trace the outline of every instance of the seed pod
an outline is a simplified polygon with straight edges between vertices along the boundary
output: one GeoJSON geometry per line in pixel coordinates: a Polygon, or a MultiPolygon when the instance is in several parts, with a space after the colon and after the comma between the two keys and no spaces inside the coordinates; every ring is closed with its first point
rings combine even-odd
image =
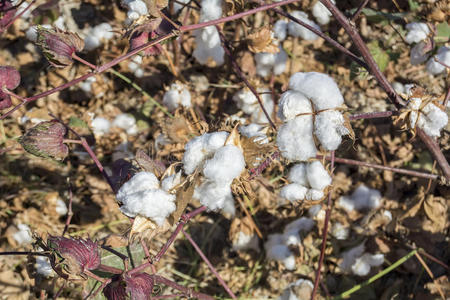
{"type": "Polygon", "coordinates": [[[134,274],[131,276],[125,278],[126,286],[126,292],[130,295],[130,299],[140,300],[144,300],[149,299],[152,293],[154,282],[152,276],[146,273],[140,273],[138,274],[134,274]]]}
{"type": "MultiPolygon", "coordinates": [[[[20,83],[20,73],[14,68],[10,66],[0,66],[0,110],[10,107],[12,104],[11,98],[3,89],[13,90],[13,89],[17,88],[20,83]]],[[[1,10],[1,3],[0,5],[0,12],[1,10]]]]}
{"type": "Polygon", "coordinates": [[[26,132],[19,140],[24,149],[28,152],[39,157],[50,158],[57,160],[63,160],[68,154],[68,147],[62,142],[67,129],[61,124],[55,121],[47,121],[40,123],[26,132]]]}
{"type": "Polygon", "coordinates": [[[127,295],[127,293],[125,289],[125,283],[120,276],[117,276],[108,284],[104,287],[103,291],[102,291],[105,297],[109,300],[125,300],[127,295]]]}
{"type": "Polygon", "coordinates": [[[72,55],[76,52],[82,50],[84,46],[84,41],[75,33],[61,30],[55,27],[52,29],[48,29],[38,25],[37,32],[37,44],[42,50],[51,65],[58,68],[63,68],[73,63],[72,55]]]}
{"type": "Polygon", "coordinates": [[[101,260],[97,243],[96,243],[89,239],[82,239],[68,238],[57,236],[50,236],[47,243],[49,248],[53,249],[57,255],[63,258],[61,262],[64,266],[64,270],[73,275],[78,275],[83,274],[85,270],[92,270],[99,267],[101,260]]]}

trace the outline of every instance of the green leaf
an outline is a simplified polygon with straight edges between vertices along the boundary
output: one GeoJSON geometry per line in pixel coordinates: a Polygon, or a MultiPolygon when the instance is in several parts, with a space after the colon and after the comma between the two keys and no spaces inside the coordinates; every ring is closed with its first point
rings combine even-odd
{"type": "Polygon", "coordinates": [[[389,56],[384,50],[379,47],[378,41],[375,40],[371,42],[368,45],[369,50],[378,66],[383,73],[388,64],[389,60],[389,56]]]}
{"type": "Polygon", "coordinates": [[[68,126],[72,128],[88,128],[88,126],[86,122],[76,117],[72,117],[74,116],[70,117],[68,126]]]}
{"type": "Polygon", "coordinates": [[[435,41],[438,42],[446,42],[449,40],[450,34],[450,24],[446,23],[448,22],[442,22],[444,23],[440,23],[436,26],[436,30],[435,41]]]}

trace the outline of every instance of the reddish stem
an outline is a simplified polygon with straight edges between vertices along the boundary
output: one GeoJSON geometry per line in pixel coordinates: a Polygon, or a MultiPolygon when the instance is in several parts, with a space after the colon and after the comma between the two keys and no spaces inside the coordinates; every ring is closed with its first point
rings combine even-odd
{"type": "Polygon", "coordinates": [[[1,33],[6,30],[7,30],[9,26],[10,26],[18,19],[28,10],[29,10],[32,5],[37,1],[35,0],[34,0],[30,2],[30,4],[12,19],[0,30],[0,34],[1,33]]]}
{"type": "MultiPolygon", "coordinates": [[[[323,262],[325,254],[326,243],[328,230],[329,221],[331,213],[332,207],[331,195],[332,193],[332,187],[331,187],[328,193],[327,207],[326,212],[324,225],[322,235],[322,243],[320,255],[314,283],[314,287],[312,292],[311,299],[314,300],[318,287],[320,281],[321,269],[323,262]]],[[[331,150],[331,172],[333,172],[334,166],[335,152],[331,150]]]]}
{"type": "Polygon", "coordinates": [[[236,299],[235,295],[231,290],[217,271],[197,244],[188,233],[186,233],[183,228],[182,231],[185,236],[197,252],[199,255],[208,266],[213,274],[215,275],[219,282],[230,296],[232,299],[236,299]]]}
{"type": "Polygon", "coordinates": [[[381,118],[385,118],[393,116],[398,114],[398,111],[386,111],[382,112],[375,112],[356,114],[350,115],[349,118],[351,120],[366,119],[381,118]]]}
{"type": "Polygon", "coordinates": [[[152,275],[153,278],[156,284],[163,284],[180,291],[184,293],[188,298],[196,298],[204,300],[214,300],[214,297],[201,293],[196,292],[191,289],[178,284],[164,277],[157,275],[152,275]]]}
{"type": "Polygon", "coordinates": [[[351,22],[352,21],[356,20],[366,5],[368,4],[369,0],[363,0],[363,1],[355,12],[350,18],[351,22]]]}
{"type": "Polygon", "coordinates": [[[67,217],[64,229],[61,236],[65,236],[64,235],[67,231],[71,222],[71,220],[73,216],[72,206],[73,198],[72,188],[69,180],[68,178],[68,182],[69,188],[68,186],[69,192],[69,200],[67,217]]]}

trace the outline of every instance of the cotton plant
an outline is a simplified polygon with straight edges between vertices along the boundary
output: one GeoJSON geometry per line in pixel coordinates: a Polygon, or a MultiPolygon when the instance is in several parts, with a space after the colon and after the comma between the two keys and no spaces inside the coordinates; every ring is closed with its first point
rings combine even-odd
{"type": "Polygon", "coordinates": [[[287,53],[279,46],[279,52],[275,53],[268,53],[266,52],[256,53],[254,57],[256,62],[256,73],[262,77],[266,77],[271,74],[278,75],[282,74],[285,70],[288,57],[287,53]]]}
{"type": "MultiPolygon", "coordinates": [[[[261,124],[266,124],[269,122],[262,109],[255,95],[248,88],[244,88],[236,93],[233,98],[239,108],[246,114],[250,115],[251,122],[261,124]]],[[[258,88],[257,91],[264,107],[269,116],[273,114],[274,104],[272,97],[271,92],[267,89],[258,88]]]]}
{"type": "Polygon", "coordinates": [[[198,169],[203,176],[203,180],[199,185],[195,187],[193,198],[199,200],[201,204],[206,206],[211,210],[215,211],[221,209],[233,215],[235,211],[234,200],[231,190],[231,184],[234,179],[240,176],[245,167],[245,162],[242,150],[238,141],[239,139],[237,132],[233,130],[232,134],[223,131],[204,134],[193,139],[188,142],[185,147],[185,153],[183,159],[183,167],[186,174],[192,174],[198,169]]]}
{"type": "Polygon", "coordinates": [[[139,216],[147,218],[153,221],[159,226],[163,226],[167,217],[176,210],[176,206],[175,201],[177,197],[169,192],[178,182],[172,178],[170,180],[169,177],[165,178],[160,182],[153,172],[139,172],[133,176],[130,180],[123,184],[117,193],[116,198],[121,205],[120,207],[120,211],[127,216],[133,218],[139,216]],[[169,182],[164,181],[169,180],[169,182]]]}
{"type": "MultiPolygon", "coordinates": [[[[215,26],[210,26],[194,31],[195,41],[195,48],[193,54],[194,57],[200,64],[205,65],[212,61],[213,61],[217,67],[224,63],[224,56],[225,52],[222,46],[219,34],[215,26]]],[[[220,18],[222,15],[222,0],[204,0],[201,2],[200,21],[203,22],[214,20],[220,18]]]]}
{"type": "Polygon", "coordinates": [[[407,34],[405,37],[405,41],[409,44],[418,43],[424,40],[426,40],[430,32],[428,25],[425,23],[415,22],[413,22],[406,25],[407,34]]]}
{"type": "Polygon", "coordinates": [[[168,111],[173,111],[180,107],[188,108],[191,107],[191,95],[187,86],[180,82],[176,82],[171,84],[169,89],[165,93],[163,97],[163,104],[170,110],[168,111]]]}
{"type": "Polygon", "coordinates": [[[349,196],[341,196],[338,201],[339,206],[343,208],[348,212],[356,210],[359,211],[370,210],[378,208],[380,206],[382,197],[380,192],[378,190],[369,188],[363,184],[359,185],[355,191],[349,196]]]}
{"type": "Polygon", "coordinates": [[[314,161],[310,163],[302,163],[294,165],[290,170],[288,176],[289,184],[283,187],[280,192],[281,197],[290,201],[291,202],[302,200],[320,200],[324,195],[324,189],[332,183],[332,179],[320,161],[314,161]]]}
{"type": "Polygon", "coordinates": [[[292,75],[289,82],[289,89],[283,93],[279,102],[279,107],[278,114],[280,118],[284,123],[279,129],[277,137],[277,144],[283,157],[293,161],[305,161],[316,156],[318,149],[315,141],[315,137],[324,150],[330,151],[337,149],[342,141],[342,136],[352,134],[351,128],[339,109],[343,105],[344,100],[337,85],[332,78],[325,74],[314,72],[303,73],[299,72],[292,75]]]}
{"type": "Polygon", "coordinates": [[[343,259],[339,266],[344,272],[351,272],[358,276],[365,276],[369,274],[371,268],[381,266],[384,262],[384,254],[372,254],[365,252],[365,247],[364,243],[361,244],[348,250],[341,255],[343,259]]]}
{"type": "Polygon", "coordinates": [[[437,54],[429,59],[426,65],[426,68],[429,73],[433,75],[437,75],[442,73],[446,71],[446,70],[450,64],[450,47],[444,46],[443,46],[438,49],[437,54]]]}
{"type": "Polygon", "coordinates": [[[312,230],[314,226],[315,222],[311,219],[304,217],[302,217],[288,224],[285,228],[282,234],[270,234],[267,241],[264,245],[266,252],[267,259],[274,260],[282,262],[286,269],[290,270],[294,270],[296,266],[295,256],[288,246],[294,246],[300,244],[301,240],[300,233],[306,233],[312,230]]]}

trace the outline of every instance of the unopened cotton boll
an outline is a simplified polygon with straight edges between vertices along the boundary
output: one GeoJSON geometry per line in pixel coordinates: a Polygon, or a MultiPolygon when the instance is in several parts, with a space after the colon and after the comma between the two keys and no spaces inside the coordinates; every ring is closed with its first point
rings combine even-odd
{"type": "Polygon", "coordinates": [[[317,138],[320,142],[323,147],[327,150],[336,150],[342,142],[342,136],[349,134],[349,130],[345,126],[345,121],[343,116],[340,112],[333,110],[328,110],[320,113],[316,116],[314,126],[314,133],[317,138]]]}
{"type": "Polygon", "coordinates": [[[412,110],[410,114],[410,125],[412,129],[418,127],[424,130],[424,132],[432,137],[439,137],[441,129],[447,125],[448,121],[448,116],[446,112],[431,102],[427,103],[423,108],[422,106],[422,100],[419,98],[411,98],[408,104],[408,108],[412,110]]]}
{"type": "Polygon", "coordinates": [[[183,167],[186,174],[192,174],[195,170],[207,157],[213,153],[218,149],[223,146],[228,136],[228,132],[223,131],[221,132],[207,133],[192,139],[186,144],[185,148],[185,152],[183,158],[183,167]]]}
{"type": "Polygon", "coordinates": [[[300,115],[312,115],[313,109],[312,111],[311,102],[301,93],[293,90],[289,90],[282,94],[279,103],[278,117],[284,122],[291,120],[300,115]]]}
{"type": "Polygon", "coordinates": [[[340,197],[338,202],[341,207],[348,211],[357,210],[368,210],[376,208],[380,205],[381,193],[377,190],[368,188],[368,187],[362,184],[356,189],[350,197],[346,196],[340,197]]]}
{"type": "Polygon", "coordinates": [[[163,99],[163,104],[171,111],[173,111],[177,109],[180,105],[186,108],[187,108],[191,106],[191,96],[189,91],[186,86],[180,83],[175,83],[171,84],[170,89],[164,94],[163,99]]]}
{"type": "MultiPolygon", "coordinates": [[[[306,40],[315,40],[319,37],[317,35],[308,29],[292,21],[289,21],[288,26],[288,30],[289,34],[295,37],[300,37],[306,40]]],[[[321,31],[320,26],[315,23],[311,20],[310,20],[305,12],[299,11],[294,11],[290,14],[296,18],[311,26],[319,31],[321,31]]]]}
{"type": "MultiPolygon", "coordinates": [[[[318,1],[313,5],[312,9],[312,13],[313,15],[316,19],[319,24],[324,25],[328,24],[330,21],[330,16],[332,16],[332,13],[319,1],[318,1]]],[[[335,4],[335,1],[334,0],[330,1],[334,4],[335,4]]]]}
{"type": "Polygon", "coordinates": [[[138,131],[135,118],[131,115],[129,114],[124,113],[117,115],[112,124],[114,126],[126,130],[127,134],[131,135],[135,135],[138,131]]]}
{"type": "Polygon", "coordinates": [[[94,134],[99,135],[105,134],[108,133],[111,125],[110,121],[104,118],[100,117],[96,117],[92,120],[91,124],[94,134]]]}
{"type": "Polygon", "coordinates": [[[433,75],[436,75],[441,73],[445,71],[447,67],[445,66],[450,66],[450,47],[447,47],[443,46],[441,47],[440,47],[436,55],[429,59],[426,66],[427,71],[433,75]]]}
{"type": "Polygon", "coordinates": [[[425,23],[414,22],[406,25],[406,30],[407,28],[408,32],[405,38],[405,40],[408,44],[417,43],[421,41],[426,39],[430,31],[427,24],[425,23]]]}
{"type": "Polygon", "coordinates": [[[230,184],[234,178],[238,177],[241,174],[245,167],[245,162],[242,150],[237,147],[233,145],[227,145],[220,148],[215,152],[213,157],[205,163],[203,171],[204,176],[209,180],[219,183],[230,184]]]}
{"type": "Polygon", "coordinates": [[[317,151],[312,132],[313,118],[309,115],[298,117],[283,124],[278,131],[277,140],[277,144],[281,152],[283,157],[293,161],[305,161],[312,157],[315,157],[317,151]]]}
{"type": "Polygon", "coordinates": [[[282,41],[286,39],[287,34],[287,30],[288,22],[284,20],[277,20],[274,25],[272,31],[273,29],[274,36],[278,41],[282,41]]]}
{"type": "Polygon", "coordinates": [[[331,109],[341,106],[344,102],[343,96],[333,78],[325,74],[316,72],[299,72],[292,75],[289,81],[289,89],[300,92],[305,96],[312,101],[316,111],[322,110],[331,109]]]}
{"type": "Polygon", "coordinates": [[[32,243],[33,241],[32,234],[31,236],[31,231],[29,226],[25,224],[18,224],[17,227],[18,231],[16,232],[12,235],[14,239],[19,245],[28,244],[32,243]]]}
{"type": "Polygon", "coordinates": [[[422,41],[418,43],[411,49],[410,56],[410,61],[412,65],[417,65],[421,64],[427,60],[429,56],[429,53],[425,53],[424,50],[427,45],[425,42],[422,41]]]}

